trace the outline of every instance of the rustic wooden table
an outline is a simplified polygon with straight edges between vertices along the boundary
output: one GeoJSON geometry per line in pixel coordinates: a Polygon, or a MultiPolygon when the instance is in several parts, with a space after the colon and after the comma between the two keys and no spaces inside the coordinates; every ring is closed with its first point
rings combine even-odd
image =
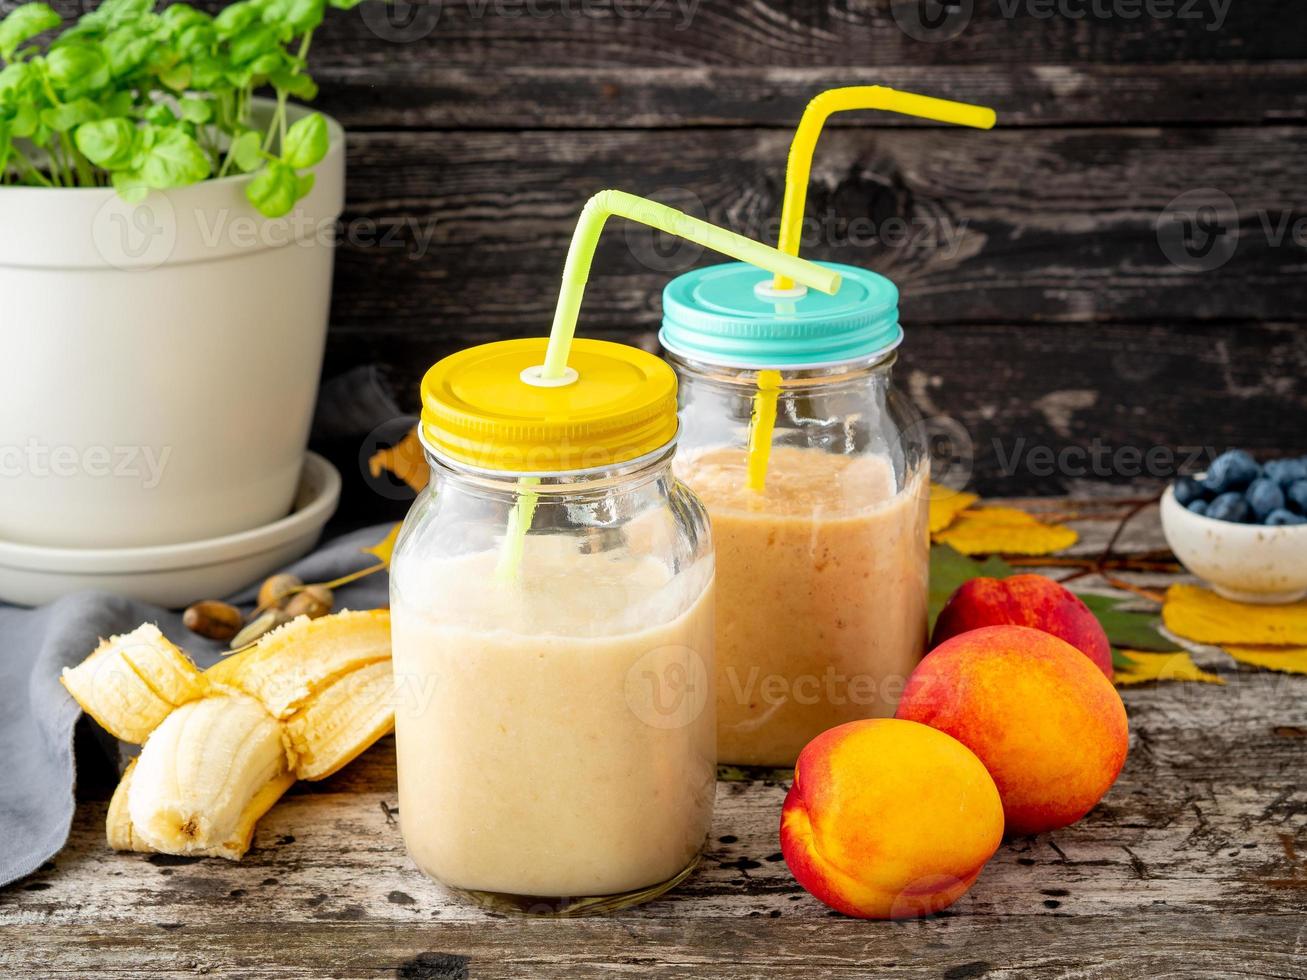
{"type": "MultiPolygon", "coordinates": [[[[649,906],[598,919],[547,920],[506,917],[456,903],[413,868],[401,845],[392,742],[388,738],[333,780],[299,785],[261,821],[254,848],[241,863],[109,852],[104,842],[105,794],[80,804],[67,848],[48,867],[0,892],[0,971],[5,975],[129,976],[151,973],[252,977],[571,978],[607,974],[726,978],[927,976],[934,977],[1307,977],[1307,679],[1240,668],[1214,650],[1195,655],[1226,684],[1161,684],[1124,690],[1132,727],[1132,750],[1120,780],[1100,806],[1076,827],[1005,843],[971,891],[949,911],[928,920],[894,923],[855,921],[831,913],[794,883],[778,851],[777,824],[788,772],[722,773],[711,839],[699,871],[677,891],[649,906]]],[[[1162,545],[1154,515],[1146,512],[1129,528],[1123,547],[1140,553],[1162,545]]],[[[1081,523],[1083,553],[1101,548],[1110,524],[1081,523]]],[[[1103,591],[1103,582],[1083,578],[1083,586],[1103,591]]]]}

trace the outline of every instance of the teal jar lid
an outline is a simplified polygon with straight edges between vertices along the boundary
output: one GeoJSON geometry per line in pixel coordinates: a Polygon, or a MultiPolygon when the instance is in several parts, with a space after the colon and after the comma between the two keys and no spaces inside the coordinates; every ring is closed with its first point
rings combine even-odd
{"type": "Polygon", "coordinates": [[[821,262],[842,275],[842,286],[834,296],[801,287],[779,292],[772,288],[772,274],[746,263],[726,263],[693,270],[674,279],[664,288],[661,344],[673,354],[706,363],[741,368],[809,368],[868,358],[895,349],[904,339],[898,316],[898,289],[889,279],[871,271],[847,265],[821,262]]]}

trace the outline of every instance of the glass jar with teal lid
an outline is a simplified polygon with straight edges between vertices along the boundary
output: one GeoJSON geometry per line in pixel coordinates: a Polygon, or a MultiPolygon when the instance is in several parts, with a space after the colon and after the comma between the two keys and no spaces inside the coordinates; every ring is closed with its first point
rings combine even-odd
{"type": "Polygon", "coordinates": [[[825,262],[843,278],[835,296],[795,287],[778,289],[770,274],[733,262],[695,270],[672,281],[664,290],[661,341],[681,381],[678,473],[708,507],[717,551],[716,614],[718,753],[722,763],[789,766],[809,739],[835,725],[862,718],[893,715],[903,683],[924,653],[927,615],[929,466],[921,416],[892,385],[892,371],[903,334],[898,315],[898,290],[890,280],[869,270],[825,262]]]}

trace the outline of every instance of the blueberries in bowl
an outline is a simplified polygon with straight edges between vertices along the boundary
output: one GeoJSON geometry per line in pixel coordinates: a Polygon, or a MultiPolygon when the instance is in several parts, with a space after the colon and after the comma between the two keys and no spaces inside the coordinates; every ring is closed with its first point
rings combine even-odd
{"type": "Polygon", "coordinates": [[[1206,509],[1205,516],[1217,520],[1238,523],[1246,522],[1251,512],[1250,506],[1242,494],[1236,491],[1232,491],[1220,495],[1210,502],[1206,509]]]}
{"type": "Polygon", "coordinates": [[[1268,526],[1286,526],[1307,524],[1307,516],[1295,514],[1286,509],[1277,509],[1269,514],[1264,522],[1268,526]]]}
{"type": "Polygon", "coordinates": [[[1172,487],[1175,501],[1193,513],[1226,522],[1282,526],[1307,524],[1307,456],[1272,460],[1260,466],[1246,450],[1231,450],[1216,458],[1203,479],[1186,476],[1178,477],[1172,487]]]}
{"type": "Polygon", "coordinates": [[[1241,450],[1230,450],[1218,457],[1213,462],[1203,483],[1204,487],[1210,494],[1218,496],[1233,491],[1242,491],[1261,475],[1261,468],[1248,452],[1241,450]]]}
{"type": "Polygon", "coordinates": [[[1258,523],[1264,523],[1271,512],[1285,508],[1286,499],[1283,491],[1278,483],[1270,479],[1263,477],[1256,480],[1250,485],[1245,493],[1245,497],[1258,523]]]}

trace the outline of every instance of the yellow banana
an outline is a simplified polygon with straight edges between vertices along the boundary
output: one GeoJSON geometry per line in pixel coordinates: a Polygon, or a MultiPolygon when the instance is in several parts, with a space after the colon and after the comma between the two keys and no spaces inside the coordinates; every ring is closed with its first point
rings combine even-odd
{"type": "Polygon", "coordinates": [[[81,665],[63,670],[61,682],[88,714],[115,737],[133,744],[142,744],[146,738],[176,707],[201,695],[204,689],[200,673],[183,652],[167,640],[153,624],[144,624],[132,632],[106,639],[81,665]]]}
{"type": "Polygon", "coordinates": [[[171,713],[149,737],[134,767],[126,802],[133,834],[153,849],[178,854],[211,854],[233,857],[243,854],[249,842],[244,833],[295,779],[289,775],[288,759],[280,725],[255,700],[246,697],[222,695],[190,702],[171,713]],[[279,787],[269,799],[266,791],[270,784],[279,787]],[[251,806],[258,810],[249,820],[251,806]]]}
{"type": "Polygon", "coordinates": [[[325,778],[342,768],[378,739],[390,731],[394,724],[393,679],[390,660],[385,660],[365,666],[342,676],[320,691],[308,704],[286,720],[285,727],[295,761],[294,768],[299,778],[313,780],[325,778]]]}
{"type": "Polygon", "coordinates": [[[232,656],[205,672],[206,679],[213,684],[232,687],[258,699],[275,718],[284,719],[308,704],[320,690],[342,676],[366,665],[390,659],[389,611],[385,610],[343,611],[335,615],[312,620],[300,617],[264,635],[254,647],[232,656]]]}
{"type": "Polygon", "coordinates": [[[394,727],[388,611],[344,612],[315,620],[299,619],[261,638],[255,646],[202,673],[152,625],[104,642],[80,666],[64,672],[63,683],[83,707],[116,737],[143,745],[140,756],[128,766],[111,801],[106,822],[106,838],[113,849],[241,858],[251,843],[256,822],[298,778],[321,779],[340,769],[394,727]]]}

